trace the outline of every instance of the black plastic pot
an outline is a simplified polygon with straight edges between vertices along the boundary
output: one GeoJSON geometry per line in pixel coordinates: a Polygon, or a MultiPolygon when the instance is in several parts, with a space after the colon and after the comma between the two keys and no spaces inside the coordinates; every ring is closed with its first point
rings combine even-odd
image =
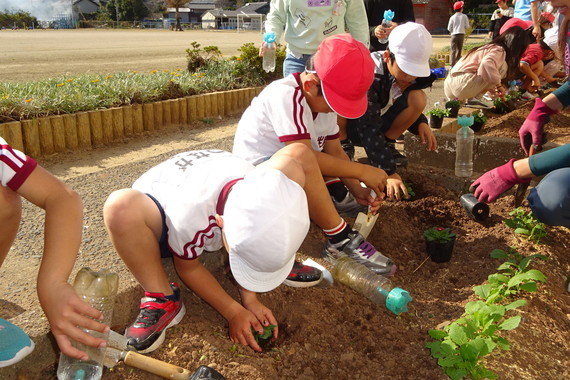
{"type": "Polygon", "coordinates": [[[426,251],[428,255],[433,262],[439,263],[448,262],[451,258],[454,245],[456,239],[454,237],[447,242],[442,243],[434,241],[430,241],[426,240],[426,251]]]}
{"type": "Polygon", "coordinates": [[[452,118],[456,118],[458,117],[458,113],[460,108],[459,106],[455,107],[450,107],[449,110],[449,117],[452,118]]]}
{"type": "Polygon", "coordinates": [[[429,126],[432,128],[436,129],[440,129],[442,127],[443,119],[445,118],[433,115],[429,115],[429,126]]]}
{"type": "Polygon", "coordinates": [[[489,206],[483,202],[479,202],[477,198],[471,193],[465,193],[460,198],[460,202],[462,206],[466,211],[469,216],[473,219],[479,222],[485,220],[489,215],[489,206]]]}
{"type": "Polygon", "coordinates": [[[482,129],[485,124],[485,122],[474,122],[470,127],[474,132],[478,132],[482,129]]]}

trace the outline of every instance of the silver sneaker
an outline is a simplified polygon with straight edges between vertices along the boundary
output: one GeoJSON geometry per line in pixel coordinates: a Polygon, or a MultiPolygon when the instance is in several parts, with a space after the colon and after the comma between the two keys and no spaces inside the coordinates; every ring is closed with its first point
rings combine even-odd
{"type": "Polygon", "coordinates": [[[328,241],[326,242],[321,255],[329,262],[333,263],[338,259],[342,257],[347,256],[359,263],[362,264],[377,274],[389,276],[395,273],[397,267],[392,260],[378,252],[374,246],[367,241],[360,233],[354,231],[350,233],[348,238],[339,243],[333,244],[328,241]]]}
{"type": "Polygon", "coordinates": [[[339,202],[332,195],[331,198],[333,203],[336,209],[340,216],[347,217],[356,217],[359,212],[367,213],[368,207],[364,205],[359,204],[351,193],[347,191],[347,194],[343,200],[339,202]]]}

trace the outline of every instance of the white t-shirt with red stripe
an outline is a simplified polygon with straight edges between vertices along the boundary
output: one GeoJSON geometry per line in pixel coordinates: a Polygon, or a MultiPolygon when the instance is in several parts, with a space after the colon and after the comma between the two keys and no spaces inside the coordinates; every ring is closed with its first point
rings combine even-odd
{"type": "Polygon", "coordinates": [[[310,108],[302,92],[299,73],[295,73],[271,83],[254,99],[239,121],[234,140],[233,153],[238,156],[255,165],[267,160],[288,142],[310,138],[313,149],[321,152],[327,139],[336,139],[339,135],[336,113],[313,113],[310,108]]]}
{"type": "Polygon", "coordinates": [[[150,169],[134,182],[132,188],[151,195],[159,202],[165,213],[168,230],[168,247],[173,254],[184,259],[195,259],[204,251],[215,251],[222,248],[221,230],[217,224],[214,217],[216,213],[222,214],[222,210],[217,208],[221,193],[225,186],[242,178],[255,167],[228,152],[217,150],[202,150],[180,153],[150,169]]]}
{"type": "Polygon", "coordinates": [[[16,192],[37,166],[37,162],[23,153],[12,148],[4,139],[0,137],[0,182],[2,186],[7,187],[16,192]]]}

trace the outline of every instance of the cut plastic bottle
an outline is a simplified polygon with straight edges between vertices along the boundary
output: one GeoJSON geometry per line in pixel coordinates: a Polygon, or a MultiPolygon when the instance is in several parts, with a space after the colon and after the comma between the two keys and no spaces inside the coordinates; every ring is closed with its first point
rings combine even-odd
{"type": "Polygon", "coordinates": [[[276,34],[272,32],[264,33],[264,41],[262,45],[263,53],[263,70],[267,72],[274,72],[276,64],[276,44],[275,42],[276,38],[276,34]]]}

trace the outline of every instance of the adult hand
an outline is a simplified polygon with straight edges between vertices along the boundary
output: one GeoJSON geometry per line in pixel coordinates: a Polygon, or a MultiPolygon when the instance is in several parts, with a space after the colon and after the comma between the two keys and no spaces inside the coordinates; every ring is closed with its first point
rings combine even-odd
{"type": "Polygon", "coordinates": [[[405,199],[408,199],[409,197],[406,187],[401,178],[396,172],[388,177],[387,181],[386,192],[387,197],[392,200],[396,199],[397,200],[401,200],[401,194],[403,194],[405,199]]]}
{"type": "Polygon", "coordinates": [[[493,202],[503,193],[513,186],[517,184],[530,182],[530,179],[525,179],[518,177],[513,166],[515,159],[511,159],[505,164],[489,171],[485,173],[472,184],[471,189],[475,189],[474,196],[481,202],[493,202]]]}
{"type": "Polygon", "coordinates": [[[532,137],[532,144],[537,146],[542,145],[542,135],[543,127],[549,120],[550,115],[558,113],[558,110],[553,110],[544,103],[541,98],[536,98],[534,107],[524,122],[519,130],[519,138],[521,147],[528,156],[528,149],[530,148],[525,141],[528,135],[532,137]]]}

